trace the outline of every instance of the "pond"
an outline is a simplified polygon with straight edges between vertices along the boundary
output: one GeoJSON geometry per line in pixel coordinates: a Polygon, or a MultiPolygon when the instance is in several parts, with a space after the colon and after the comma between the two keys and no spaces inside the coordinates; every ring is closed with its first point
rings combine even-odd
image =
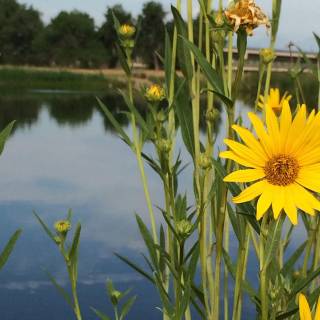
{"type": "MultiPolygon", "coordinates": [[[[117,289],[124,290],[131,287],[138,298],[129,317],[131,319],[161,319],[161,313],[155,308],[159,306],[158,295],[153,286],[115,257],[114,252],[127,256],[137,262],[143,263],[140,253],[145,251],[137,229],[134,213],[138,213],[148,222],[148,216],[136,164],[135,157],[126,145],[122,143],[98,109],[94,93],[42,90],[35,90],[22,93],[8,93],[0,97],[0,128],[15,118],[18,122],[0,160],[0,210],[1,214],[0,245],[4,244],[14,230],[21,227],[24,231],[9,261],[0,274],[0,298],[1,319],[12,320],[50,320],[73,319],[72,314],[67,304],[59,295],[48,279],[46,270],[53,274],[62,285],[67,285],[67,276],[63,262],[56,247],[48,238],[33,215],[33,209],[51,226],[57,220],[65,217],[68,209],[72,207],[74,214],[73,223],[80,221],[83,227],[82,231],[79,256],[79,293],[84,319],[96,319],[89,307],[93,307],[111,314],[111,308],[106,296],[105,283],[108,278],[113,280],[117,289]]],[[[161,186],[156,176],[147,168],[153,203],[159,206],[162,202],[161,186]]],[[[192,179],[187,172],[181,176],[183,188],[192,185],[192,179]]],[[[224,135],[225,116],[222,112],[218,141],[219,145],[224,135]]],[[[245,114],[250,108],[240,101],[237,105],[238,113],[245,114]]],[[[103,99],[115,108],[119,101],[112,96],[103,99]]],[[[130,128],[120,114],[120,119],[128,132],[130,128]]],[[[186,163],[191,161],[183,151],[182,156],[186,163]]],[[[177,149],[181,149],[182,143],[179,137],[177,149]]]]}

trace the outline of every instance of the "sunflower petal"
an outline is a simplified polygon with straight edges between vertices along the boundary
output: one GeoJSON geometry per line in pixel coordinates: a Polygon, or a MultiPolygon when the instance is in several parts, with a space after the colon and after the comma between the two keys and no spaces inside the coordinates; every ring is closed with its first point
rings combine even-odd
{"type": "Polygon", "coordinates": [[[265,175],[264,170],[261,168],[257,169],[251,169],[241,170],[235,171],[226,176],[224,179],[225,182],[250,182],[255,181],[264,177],[265,175]]]}
{"type": "Polygon", "coordinates": [[[315,314],[315,319],[314,317],[315,320],[320,319],[320,296],[317,303],[316,313],[315,314]]]}
{"type": "Polygon", "coordinates": [[[256,168],[258,166],[256,166],[251,163],[250,163],[244,159],[240,156],[236,155],[233,151],[222,151],[224,152],[220,152],[219,157],[222,158],[226,158],[234,161],[246,167],[252,168],[256,168]]]}
{"type": "Polygon", "coordinates": [[[300,320],[312,320],[311,311],[308,303],[305,296],[302,294],[300,294],[299,297],[299,308],[300,320]]]}
{"type": "Polygon", "coordinates": [[[274,186],[274,196],[272,202],[272,206],[274,217],[274,219],[278,219],[279,216],[284,206],[285,197],[284,192],[284,188],[286,187],[278,186],[274,186]]]}
{"type": "Polygon", "coordinates": [[[265,186],[267,182],[264,180],[263,180],[253,184],[247,188],[242,191],[239,195],[233,198],[233,202],[236,203],[241,203],[250,201],[260,195],[264,190],[265,186]]]}
{"type": "Polygon", "coordinates": [[[287,188],[284,188],[285,197],[284,208],[285,211],[292,224],[296,225],[298,222],[297,213],[297,209],[294,202],[293,197],[293,196],[290,191],[290,188],[286,187],[287,188]]]}
{"type": "Polygon", "coordinates": [[[272,202],[272,193],[273,189],[271,185],[267,184],[266,185],[265,189],[259,198],[258,203],[257,201],[257,206],[256,219],[259,220],[261,219],[264,214],[268,209],[270,206],[272,202]]]}

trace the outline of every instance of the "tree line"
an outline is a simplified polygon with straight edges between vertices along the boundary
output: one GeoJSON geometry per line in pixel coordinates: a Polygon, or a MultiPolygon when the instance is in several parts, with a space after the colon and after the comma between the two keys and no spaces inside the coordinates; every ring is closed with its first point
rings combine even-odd
{"type": "Polygon", "coordinates": [[[49,22],[46,26],[41,18],[41,13],[33,7],[18,3],[16,0],[0,0],[0,64],[25,65],[58,66],[83,67],[83,68],[106,67],[113,68],[117,66],[118,60],[114,44],[116,40],[116,33],[113,26],[112,11],[116,15],[121,23],[136,24],[141,26],[134,55],[150,68],[158,67],[159,61],[156,52],[162,55],[164,48],[165,26],[172,32],[173,22],[165,22],[166,13],[160,3],[152,1],[145,3],[138,17],[134,17],[119,4],[112,7],[107,7],[103,24],[97,27],[93,18],[86,13],[78,11],[67,12],[63,10],[49,22]]]}

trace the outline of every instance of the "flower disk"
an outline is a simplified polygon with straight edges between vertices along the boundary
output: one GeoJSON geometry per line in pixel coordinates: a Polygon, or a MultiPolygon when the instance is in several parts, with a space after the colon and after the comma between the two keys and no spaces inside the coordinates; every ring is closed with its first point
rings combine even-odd
{"type": "Polygon", "coordinates": [[[292,223],[297,225],[297,208],[311,215],[320,210],[320,202],[313,194],[313,192],[320,193],[320,114],[312,111],[308,117],[305,104],[300,107],[293,118],[288,101],[284,99],[281,114],[278,118],[269,104],[265,105],[266,119],[266,127],[256,114],[250,112],[248,115],[256,134],[256,137],[250,130],[233,124],[233,128],[242,140],[243,144],[226,138],[225,143],[231,149],[220,153],[220,157],[232,160],[247,168],[233,172],[223,179],[227,182],[239,182],[244,183],[257,181],[245,189],[237,196],[232,199],[236,203],[243,203],[258,197],[256,216],[258,220],[263,216],[268,209],[272,207],[274,218],[278,218],[283,209],[292,223]]]}

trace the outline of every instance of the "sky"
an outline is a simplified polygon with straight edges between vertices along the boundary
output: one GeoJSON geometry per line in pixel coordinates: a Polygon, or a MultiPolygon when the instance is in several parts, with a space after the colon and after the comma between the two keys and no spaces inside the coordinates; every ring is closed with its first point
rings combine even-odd
{"type": "MultiPolygon", "coordinates": [[[[312,32],[320,33],[320,0],[282,0],[282,13],[280,27],[278,37],[277,48],[281,49],[285,49],[290,41],[292,41],[301,47],[306,51],[315,51],[317,47],[313,37],[312,32]]],[[[121,3],[126,10],[131,12],[135,16],[140,13],[143,5],[147,0],[56,0],[52,1],[44,0],[17,0],[21,3],[31,5],[42,12],[43,20],[47,23],[62,10],[70,11],[74,9],[86,12],[94,18],[98,27],[103,21],[106,7],[121,3]]],[[[268,44],[268,36],[263,28],[259,28],[249,42],[249,47],[266,47],[268,44]]],[[[256,3],[261,6],[268,15],[271,16],[271,10],[272,0],[256,0],[256,3]]],[[[170,5],[175,4],[175,0],[155,0],[161,3],[168,14],[168,18],[170,18],[170,5]]],[[[195,15],[198,11],[198,1],[194,0],[194,7],[195,15]]],[[[186,3],[186,0],[181,1],[186,3]]]]}

